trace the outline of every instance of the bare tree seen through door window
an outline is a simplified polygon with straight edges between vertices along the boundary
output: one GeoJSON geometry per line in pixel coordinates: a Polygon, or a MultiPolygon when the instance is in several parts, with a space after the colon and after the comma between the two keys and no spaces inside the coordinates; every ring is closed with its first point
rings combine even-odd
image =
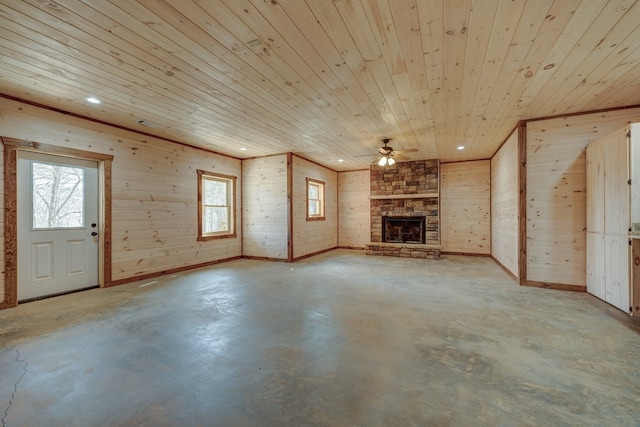
{"type": "Polygon", "coordinates": [[[33,220],[32,225],[34,229],[61,228],[75,228],[84,226],[84,169],[82,168],[35,162],[32,162],[33,210],[33,220]]]}

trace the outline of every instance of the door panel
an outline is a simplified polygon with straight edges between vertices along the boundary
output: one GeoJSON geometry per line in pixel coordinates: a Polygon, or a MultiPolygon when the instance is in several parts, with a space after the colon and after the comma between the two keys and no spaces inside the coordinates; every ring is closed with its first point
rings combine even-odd
{"type": "Polygon", "coordinates": [[[32,243],[32,277],[34,281],[48,279],[52,279],[54,276],[53,272],[54,268],[53,266],[54,260],[54,242],[41,242],[37,243],[32,243]]]}
{"type": "Polygon", "coordinates": [[[67,275],[73,275],[86,273],[86,253],[87,249],[86,240],[76,240],[72,241],[67,241],[67,275]]]}
{"type": "Polygon", "coordinates": [[[98,162],[20,151],[17,164],[18,224],[18,301],[97,286],[98,282],[98,212],[98,162]]]}

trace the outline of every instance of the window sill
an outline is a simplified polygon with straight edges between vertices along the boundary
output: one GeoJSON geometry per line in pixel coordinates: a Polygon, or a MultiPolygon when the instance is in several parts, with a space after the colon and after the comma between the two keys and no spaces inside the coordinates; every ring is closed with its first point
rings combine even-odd
{"type": "Polygon", "coordinates": [[[324,221],[326,219],[323,215],[323,217],[307,217],[306,220],[309,221],[324,221]]]}
{"type": "Polygon", "coordinates": [[[209,235],[199,235],[197,239],[197,241],[205,241],[221,239],[230,238],[236,238],[238,234],[234,233],[229,234],[209,235]]]}

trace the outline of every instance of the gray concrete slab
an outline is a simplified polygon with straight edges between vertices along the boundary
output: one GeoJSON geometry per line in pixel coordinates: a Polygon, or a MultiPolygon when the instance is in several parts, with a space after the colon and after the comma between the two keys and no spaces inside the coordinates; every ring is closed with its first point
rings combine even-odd
{"type": "Polygon", "coordinates": [[[108,289],[99,289],[33,302],[0,312],[0,414],[3,426],[389,426],[640,425],[640,322],[588,294],[519,287],[488,258],[448,256],[438,261],[365,256],[361,251],[337,250],[293,264],[244,260],[108,289]]]}

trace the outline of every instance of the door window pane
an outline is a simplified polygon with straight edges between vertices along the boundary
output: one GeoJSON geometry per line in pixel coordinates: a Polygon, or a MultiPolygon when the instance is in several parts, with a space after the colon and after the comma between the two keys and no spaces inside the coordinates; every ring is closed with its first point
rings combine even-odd
{"type": "Polygon", "coordinates": [[[79,228],[84,227],[84,168],[64,166],[33,161],[32,166],[33,208],[32,229],[62,228],[79,228]]]}

